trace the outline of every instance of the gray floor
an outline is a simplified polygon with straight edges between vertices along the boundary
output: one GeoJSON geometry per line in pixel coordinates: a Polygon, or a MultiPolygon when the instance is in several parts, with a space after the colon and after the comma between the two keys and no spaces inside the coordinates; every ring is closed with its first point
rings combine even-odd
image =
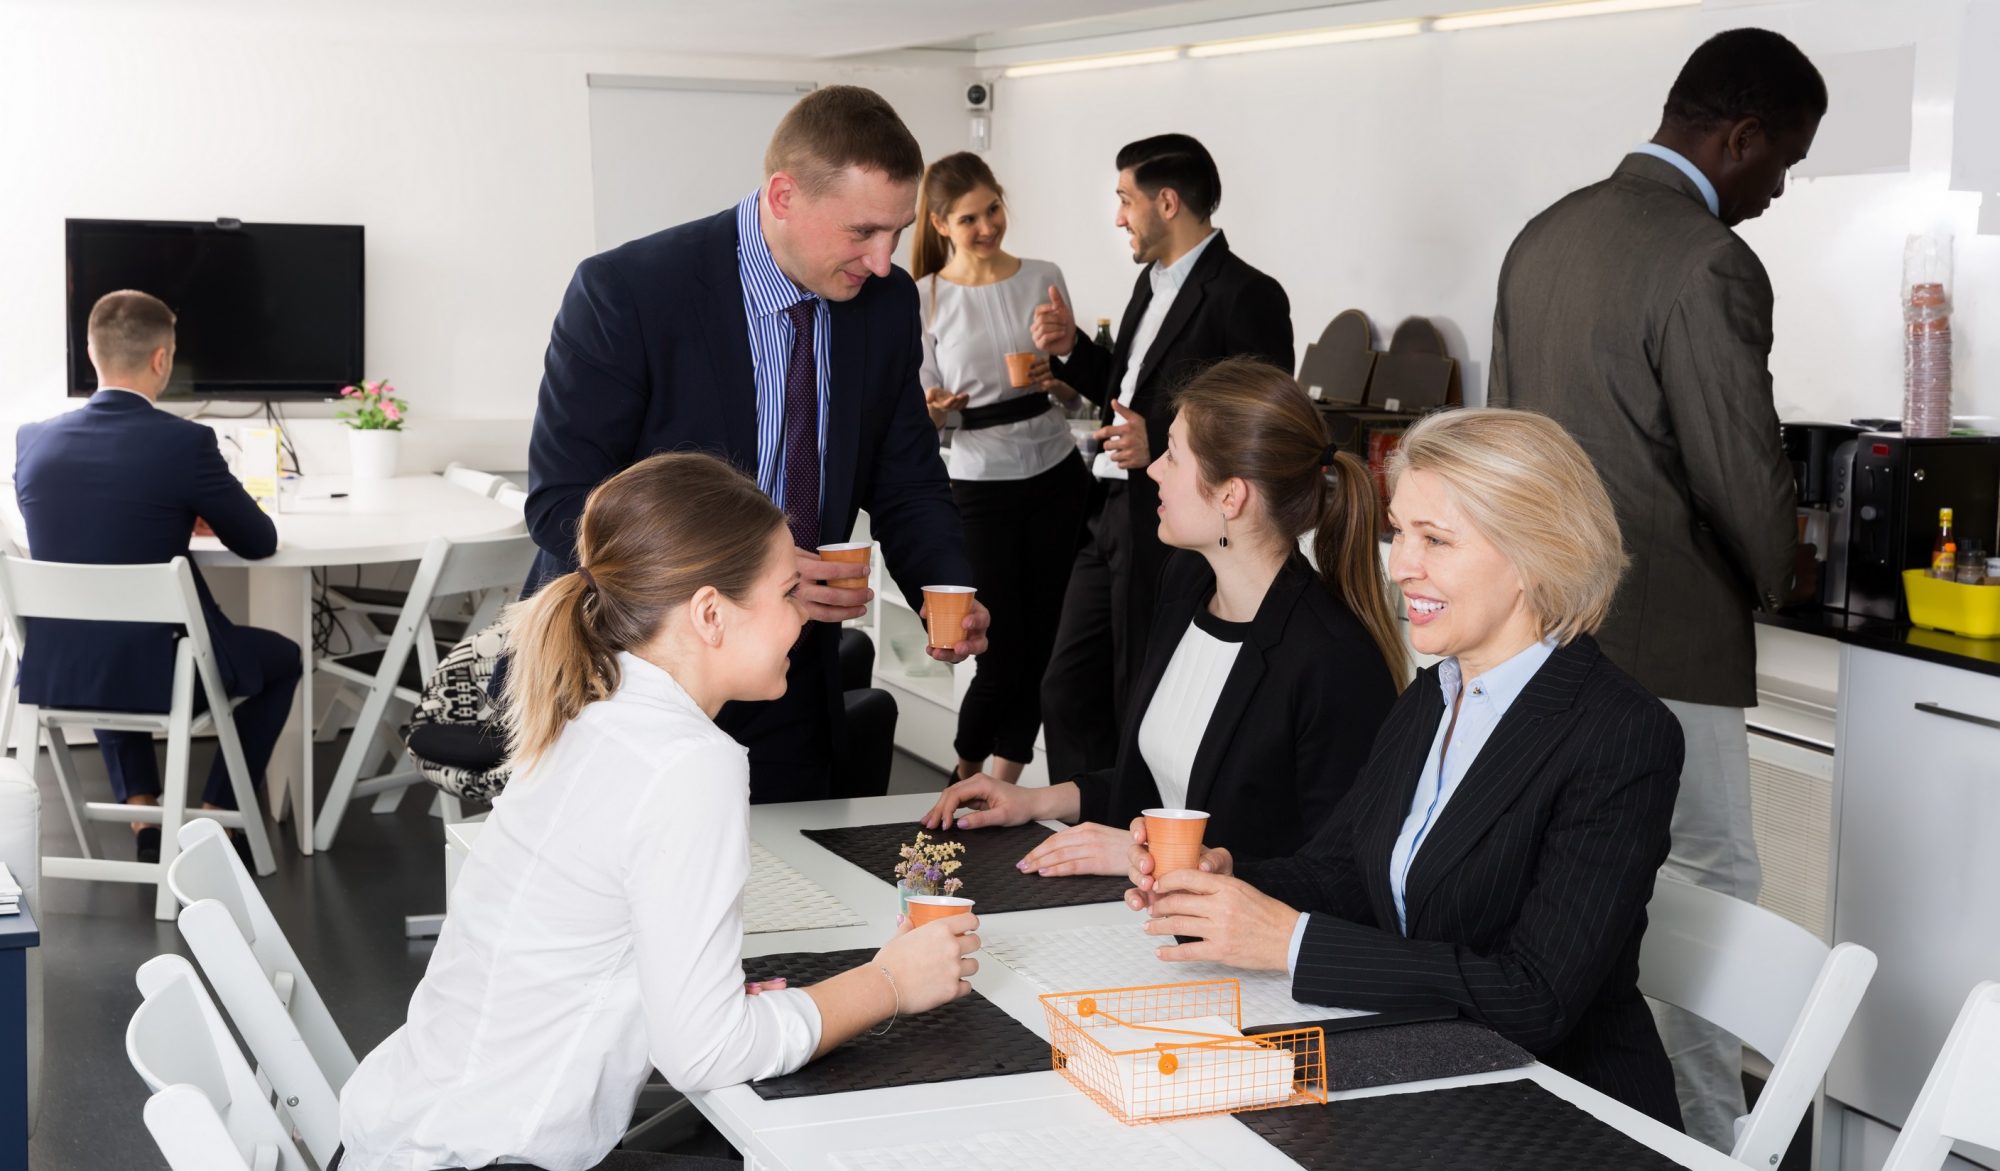
{"type": "MultiPolygon", "coordinates": [[[[47,881],[43,887],[41,921],[46,998],[42,1106],[29,1157],[31,1171],[98,1171],[166,1167],[141,1120],[146,1091],[124,1056],[123,1033],[139,998],[132,979],[139,964],[162,952],[188,953],[174,925],[153,919],[153,890],[124,884],[47,881]]],[[[373,816],[364,801],[350,809],[334,850],[308,859],[294,849],[289,824],[279,828],[278,872],[258,884],[357,1055],[365,1053],[403,1022],[407,1002],[429,959],[431,944],[403,938],[403,916],[443,909],[442,829],[427,813],[427,791],[410,793],[396,814],[373,816]]],[[[43,793],[43,852],[74,854],[75,843],[45,758],[36,769],[43,793]]],[[[943,785],[941,771],[898,753],[892,773],[891,792],[935,791],[943,785]]],[[[111,799],[96,752],[78,752],[88,799],[111,799]]],[[[103,857],[130,857],[129,831],[115,825],[96,826],[103,857]]],[[[678,1148],[693,1153],[730,1155],[727,1145],[710,1130],[678,1148]]],[[[330,777],[345,738],[319,747],[318,776],[330,777]]],[[[197,776],[204,776],[210,751],[196,747],[197,776]]]]}

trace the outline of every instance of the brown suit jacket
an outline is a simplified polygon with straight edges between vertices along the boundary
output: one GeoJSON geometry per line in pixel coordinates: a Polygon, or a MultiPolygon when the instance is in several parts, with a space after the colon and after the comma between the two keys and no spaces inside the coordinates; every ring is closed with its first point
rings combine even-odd
{"type": "Polygon", "coordinates": [[[1669,162],[1633,153],[1610,178],[1567,196],[1529,223],[1513,243],[1500,274],[1487,402],[1541,412],[1559,421],[1590,454],[1612,498],[1630,563],[1598,640],[1607,656],[1660,698],[1741,708],[1756,704],[1753,610],[1777,608],[1790,589],[1796,528],[1793,479],[1781,442],[1767,363],[1772,341],[1773,292],[1757,255],[1708,209],[1697,187],[1669,162]]]}

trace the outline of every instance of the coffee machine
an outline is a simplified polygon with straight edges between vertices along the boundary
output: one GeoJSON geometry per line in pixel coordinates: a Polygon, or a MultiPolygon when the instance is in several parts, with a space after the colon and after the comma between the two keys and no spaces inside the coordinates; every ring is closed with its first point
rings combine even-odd
{"type": "Polygon", "coordinates": [[[1856,614],[1898,620],[1907,618],[1901,573],[1929,565],[1941,507],[1954,509],[1954,532],[1962,550],[1975,544],[1992,551],[1996,542],[1996,519],[2000,519],[2000,437],[1914,438],[1892,433],[1868,432],[1854,438],[1846,543],[1840,595],[1823,592],[1824,604],[1856,614]]]}
{"type": "Polygon", "coordinates": [[[1782,444],[1793,469],[1797,505],[1799,542],[1813,544],[1820,566],[1817,604],[1836,609],[1846,608],[1848,556],[1854,458],[1858,438],[1865,432],[1862,427],[1844,424],[1803,422],[1781,425],[1782,444]]]}

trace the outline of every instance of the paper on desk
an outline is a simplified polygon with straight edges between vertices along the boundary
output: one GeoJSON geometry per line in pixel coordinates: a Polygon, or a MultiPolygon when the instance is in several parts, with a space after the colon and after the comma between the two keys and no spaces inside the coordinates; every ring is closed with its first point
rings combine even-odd
{"type": "Polygon", "coordinates": [[[1295,1001],[1290,995],[1291,981],[1285,973],[1247,971],[1213,963],[1178,963],[1159,960],[1155,950],[1169,940],[1145,934],[1142,920],[1126,925],[1106,925],[1054,931],[1011,934],[991,930],[983,935],[984,954],[1005,964],[1044,992],[1069,992],[1234,978],[1240,985],[1242,1023],[1246,1026],[1284,1024],[1370,1014],[1295,1001]]]}
{"type": "Polygon", "coordinates": [[[867,921],[811,880],[755,842],[750,843],[751,875],[743,896],[743,931],[748,934],[819,929],[861,925],[867,921]]]}
{"type": "Polygon", "coordinates": [[[1295,1061],[1290,1049],[1202,1045],[1202,1037],[1185,1035],[1242,1036],[1231,1022],[1220,1017],[1197,1017],[1126,1026],[1109,1025],[1086,1029],[1087,1035],[1115,1055],[1120,1109],[1129,1117],[1170,1116],[1242,1109],[1282,1101],[1292,1094],[1295,1061]],[[1161,1071],[1161,1044],[1172,1045],[1172,1073],[1161,1071]]]}

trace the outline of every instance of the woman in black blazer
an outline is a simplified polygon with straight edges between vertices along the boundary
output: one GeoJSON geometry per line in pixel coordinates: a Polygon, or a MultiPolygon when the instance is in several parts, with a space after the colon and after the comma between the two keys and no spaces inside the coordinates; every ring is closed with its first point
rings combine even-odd
{"type": "Polygon", "coordinates": [[[1292,973],[1296,999],[1365,1011],[1441,1006],[1486,1024],[1556,1068],[1664,1122],[1681,1123],[1671,1070],[1636,977],[1654,874],[1665,859],[1684,746],[1673,714],[1603,656],[1589,633],[1603,619],[1624,560],[1607,494],[1581,449],[1550,420],[1523,412],[1472,410],[1436,414],[1410,430],[1389,466],[1393,484],[1391,576],[1403,590],[1417,650],[1447,657],[1421,673],[1396,704],[1357,782],[1332,821],[1294,857],[1243,862],[1228,848],[1206,852],[1198,869],[1153,878],[1143,843],[1131,851],[1134,908],[1153,903],[1148,932],[1196,939],[1160,951],[1165,960],[1207,960],[1292,973]]]}
{"type": "Polygon", "coordinates": [[[1051,819],[1075,823],[1022,859],[1020,868],[1048,875],[1125,873],[1132,839],[1124,825],[1149,806],[1183,807],[1208,811],[1207,840],[1248,856],[1282,856],[1299,849],[1331,815],[1359,770],[1407,672],[1406,653],[1388,604],[1377,553],[1377,498],[1368,471],[1353,457],[1331,451],[1312,401],[1287,373],[1257,362],[1231,361],[1212,367],[1180,392],[1166,450],[1147,470],[1160,489],[1161,538],[1178,549],[1163,571],[1154,627],[1115,765],[1044,789],[1021,789],[981,775],[950,786],[924,820],[929,827],[969,807],[956,823],[963,828],[1051,819]],[[1297,551],[1300,535],[1313,528],[1321,573],[1297,551]]]}

